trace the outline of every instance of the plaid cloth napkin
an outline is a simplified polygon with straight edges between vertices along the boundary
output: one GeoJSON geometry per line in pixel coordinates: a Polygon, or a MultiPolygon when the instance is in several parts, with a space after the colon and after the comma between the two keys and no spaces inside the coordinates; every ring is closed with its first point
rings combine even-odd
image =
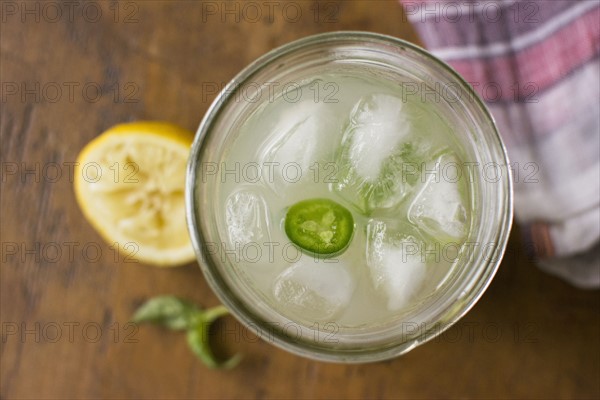
{"type": "Polygon", "coordinates": [[[594,288],[600,285],[600,0],[515,0],[497,1],[475,0],[442,1],[438,0],[401,0],[408,20],[414,25],[429,51],[447,62],[466,79],[486,102],[495,119],[507,148],[512,167],[515,192],[515,214],[524,232],[526,245],[540,267],[580,287],[594,288]]]}

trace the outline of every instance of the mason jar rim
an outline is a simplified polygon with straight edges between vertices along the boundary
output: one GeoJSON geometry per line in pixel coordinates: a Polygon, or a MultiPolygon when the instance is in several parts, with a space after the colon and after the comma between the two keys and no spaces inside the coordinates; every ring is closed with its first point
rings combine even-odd
{"type": "MultiPolygon", "coordinates": [[[[202,161],[199,156],[207,135],[213,134],[212,128],[226,104],[231,100],[235,93],[235,88],[242,85],[262,69],[290,53],[295,53],[319,44],[351,42],[367,42],[388,45],[417,53],[431,63],[437,64],[466,90],[474,100],[479,111],[492,128],[494,138],[506,167],[509,163],[505,147],[498,132],[494,119],[484,103],[467,82],[447,64],[416,45],[394,37],[377,33],[357,31],[340,31],[309,36],[286,44],[271,51],[258,58],[241,71],[222,89],[209,108],[200,124],[193,143],[188,161],[185,193],[187,222],[191,240],[204,276],[219,299],[246,328],[261,336],[268,328],[264,322],[233,296],[221,277],[214,273],[217,270],[203,249],[204,237],[199,225],[198,205],[196,195],[196,186],[198,182],[198,166],[202,161]]],[[[269,338],[271,343],[290,352],[316,360],[353,363],[379,361],[398,356],[442,333],[466,314],[476,303],[488,287],[499,266],[501,257],[505,250],[512,223],[513,209],[513,194],[511,170],[507,168],[506,192],[502,200],[505,208],[497,237],[496,258],[489,260],[482,273],[458,311],[453,313],[441,328],[433,332],[427,331],[401,346],[386,348],[365,348],[358,351],[341,351],[335,348],[327,349],[305,341],[295,341],[281,332],[271,332],[269,338]]]]}

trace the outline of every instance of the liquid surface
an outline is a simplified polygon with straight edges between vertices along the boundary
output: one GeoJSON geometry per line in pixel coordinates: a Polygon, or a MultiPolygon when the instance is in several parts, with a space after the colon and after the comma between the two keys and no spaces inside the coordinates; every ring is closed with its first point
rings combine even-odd
{"type": "Polygon", "coordinates": [[[303,83],[297,101],[280,96],[259,106],[231,137],[219,168],[219,230],[226,251],[222,252],[239,280],[265,304],[290,320],[306,325],[331,322],[343,329],[355,329],[384,323],[415,307],[441,288],[452,272],[457,250],[468,234],[470,218],[470,186],[462,162],[462,151],[445,119],[436,112],[437,106],[404,95],[402,87],[385,81],[348,74],[321,76],[303,83]],[[285,216],[291,206],[301,201],[315,198],[333,200],[351,212],[354,225],[352,237],[344,251],[332,257],[323,257],[300,250],[286,233],[285,216]],[[334,96],[326,87],[338,89],[334,96]]]}

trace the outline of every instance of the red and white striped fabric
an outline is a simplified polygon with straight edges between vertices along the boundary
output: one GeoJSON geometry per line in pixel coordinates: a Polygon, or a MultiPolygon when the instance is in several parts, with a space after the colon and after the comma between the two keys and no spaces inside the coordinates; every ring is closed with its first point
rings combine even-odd
{"type": "Polygon", "coordinates": [[[408,18],[418,31],[428,50],[451,65],[468,81],[486,102],[495,119],[508,150],[514,175],[515,193],[515,213],[541,267],[581,287],[600,287],[600,0],[508,0],[502,1],[468,0],[445,1],[435,0],[401,0],[408,18]]]}

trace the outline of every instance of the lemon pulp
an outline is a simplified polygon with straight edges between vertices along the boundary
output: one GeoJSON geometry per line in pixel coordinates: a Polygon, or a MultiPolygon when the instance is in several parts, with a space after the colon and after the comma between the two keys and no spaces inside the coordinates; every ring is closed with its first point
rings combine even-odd
{"type": "Polygon", "coordinates": [[[186,165],[193,136],[191,132],[172,124],[160,122],[137,122],[117,125],[94,139],[81,151],[76,164],[75,191],[78,202],[85,216],[107,242],[118,247],[125,255],[146,263],[158,266],[175,266],[188,263],[195,258],[186,225],[184,196],[186,165]]]}

